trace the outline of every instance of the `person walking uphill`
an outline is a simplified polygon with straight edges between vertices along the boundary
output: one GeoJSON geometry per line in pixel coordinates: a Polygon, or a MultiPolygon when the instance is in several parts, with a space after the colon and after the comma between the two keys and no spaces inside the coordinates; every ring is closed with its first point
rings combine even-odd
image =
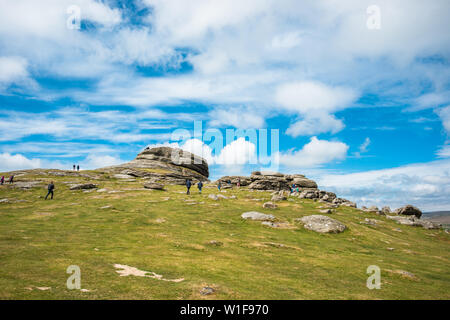
{"type": "Polygon", "coordinates": [[[200,180],[197,185],[199,190],[200,195],[202,192],[202,190],[203,184],[200,180]]]}
{"type": "Polygon", "coordinates": [[[186,182],[187,192],[188,196],[190,193],[190,188],[192,184],[189,178],[188,180],[187,178],[186,182]]]}
{"type": "Polygon", "coordinates": [[[51,195],[51,199],[53,199],[55,186],[54,185],[53,181],[51,181],[51,182],[48,186],[48,192],[45,198],[46,201],[48,199],[46,198],[50,195],[51,195]]]}
{"type": "Polygon", "coordinates": [[[3,175],[0,180],[0,184],[3,185],[5,180],[5,178],[3,175]]]}
{"type": "Polygon", "coordinates": [[[12,184],[14,181],[14,175],[11,175],[10,179],[9,180],[9,184],[12,184]]]}

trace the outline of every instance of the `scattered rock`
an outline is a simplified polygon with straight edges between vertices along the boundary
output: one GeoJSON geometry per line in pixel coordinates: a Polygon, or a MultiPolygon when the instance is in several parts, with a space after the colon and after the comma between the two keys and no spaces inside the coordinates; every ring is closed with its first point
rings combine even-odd
{"type": "Polygon", "coordinates": [[[0,203],[7,203],[10,201],[7,199],[0,199],[0,203]]]}
{"type": "Polygon", "coordinates": [[[97,192],[102,193],[103,192],[107,192],[108,190],[104,188],[100,189],[98,189],[97,192]]]}
{"type": "Polygon", "coordinates": [[[426,229],[438,229],[442,226],[441,225],[436,223],[430,222],[432,221],[418,219],[413,216],[391,216],[387,215],[386,218],[393,220],[400,224],[405,225],[422,227],[426,229]]]}
{"type": "Polygon", "coordinates": [[[213,246],[223,246],[223,243],[219,241],[213,240],[210,241],[206,244],[213,246]]]}
{"type": "Polygon", "coordinates": [[[263,204],[263,208],[272,209],[276,209],[278,207],[277,204],[276,204],[272,202],[267,202],[263,204]]]}
{"type": "Polygon", "coordinates": [[[93,189],[97,188],[97,184],[87,183],[85,184],[78,184],[70,186],[70,190],[82,190],[93,189]]]}
{"type": "Polygon", "coordinates": [[[201,291],[199,292],[203,295],[210,295],[214,293],[215,291],[216,290],[210,287],[203,287],[201,291]]]}
{"type": "Polygon", "coordinates": [[[304,223],[304,226],[306,229],[321,233],[338,233],[342,232],[346,229],[345,225],[338,221],[329,217],[320,215],[312,215],[310,216],[306,216],[302,218],[295,220],[304,223]]]}
{"type": "Polygon", "coordinates": [[[220,199],[219,198],[217,195],[213,194],[209,194],[208,197],[208,198],[216,201],[220,199]]]}
{"type": "Polygon", "coordinates": [[[46,291],[51,289],[51,287],[36,287],[37,289],[42,291],[46,291]]]}
{"type": "Polygon", "coordinates": [[[149,182],[144,184],[144,188],[154,190],[164,190],[164,185],[159,183],[153,182],[149,182]]]}
{"type": "Polygon", "coordinates": [[[180,282],[184,280],[184,278],[176,279],[167,279],[163,278],[163,276],[150,271],[139,270],[139,269],[125,265],[118,264],[114,264],[114,268],[119,269],[115,271],[121,276],[129,276],[131,275],[141,277],[147,277],[163,281],[176,282],[180,282]]]}
{"type": "Polygon", "coordinates": [[[320,213],[327,214],[332,214],[333,212],[333,210],[329,209],[323,209],[318,211],[320,211],[320,213]]]}
{"type": "Polygon", "coordinates": [[[136,177],[131,175],[125,174],[114,174],[113,177],[119,179],[133,179],[136,177]]]}
{"type": "Polygon", "coordinates": [[[253,211],[251,212],[246,212],[241,215],[242,218],[245,219],[249,219],[259,221],[271,221],[275,220],[275,217],[273,215],[260,213],[258,212],[253,211]]]}

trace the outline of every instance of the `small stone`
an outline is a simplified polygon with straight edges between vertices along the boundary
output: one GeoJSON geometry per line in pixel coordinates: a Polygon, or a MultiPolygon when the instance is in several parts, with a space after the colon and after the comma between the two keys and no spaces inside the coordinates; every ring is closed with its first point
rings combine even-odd
{"type": "Polygon", "coordinates": [[[215,291],[216,290],[210,287],[203,287],[201,291],[199,292],[203,295],[210,295],[214,293],[215,291]]]}
{"type": "Polygon", "coordinates": [[[272,202],[267,202],[263,204],[263,208],[272,209],[274,209],[278,207],[277,204],[276,204],[272,202]]]}

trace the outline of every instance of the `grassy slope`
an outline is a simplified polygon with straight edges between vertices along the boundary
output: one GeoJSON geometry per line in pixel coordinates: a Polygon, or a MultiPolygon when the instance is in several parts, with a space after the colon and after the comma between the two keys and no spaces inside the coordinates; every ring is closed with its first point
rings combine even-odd
{"type": "MultiPolygon", "coordinates": [[[[215,188],[204,188],[204,195],[199,195],[195,187],[191,196],[184,195],[182,186],[169,186],[168,191],[128,190],[141,188],[143,181],[128,182],[112,179],[96,181],[102,188],[125,191],[121,193],[107,193],[71,191],[63,181],[89,181],[85,178],[39,176],[45,182],[53,179],[56,183],[56,200],[44,202],[45,188],[23,190],[0,186],[0,198],[23,199],[27,202],[0,203],[0,299],[39,299],[450,299],[450,237],[442,230],[431,230],[399,225],[382,217],[360,212],[351,208],[340,208],[332,216],[350,227],[342,234],[325,235],[306,230],[292,220],[305,215],[317,214],[319,204],[310,200],[292,199],[282,202],[277,210],[262,209],[262,201],[251,200],[255,198],[269,200],[270,192],[251,192],[244,189],[227,191],[224,195],[236,195],[237,199],[214,201],[207,198],[208,193],[218,193],[215,188]],[[241,213],[252,210],[274,214],[279,220],[291,222],[295,229],[273,229],[240,218],[241,213]],[[112,265],[117,263],[123,264],[158,273],[169,279],[186,278],[184,282],[174,283],[133,276],[120,277],[112,265]],[[70,265],[80,265],[82,287],[92,291],[84,292],[66,289],[66,268],[70,265]],[[382,290],[368,290],[366,286],[366,268],[370,265],[379,265],[382,271],[382,290]],[[359,224],[366,216],[382,221],[378,227],[359,224]],[[216,293],[209,296],[201,296],[198,291],[206,285],[216,288],[216,293]],[[416,274],[413,280],[387,270],[404,270],[416,274]],[[223,246],[214,246],[207,243],[212,240],[223,242],[223,246]],[[35,288],[44,286],[52,289],[43,292],[35,288]],[[190,205],[186,200],[194,200],[202,204],[190,205]],[[283,244],[287,247],[276,247],[273,243],[283,244]],[[107,204],[113,208],[99,209],[107,204]],[[388,246],[396,249],[389,252],[388,246]]],[[[30,175],[17,178],[23,180],[38,177],[30,175]]]]}

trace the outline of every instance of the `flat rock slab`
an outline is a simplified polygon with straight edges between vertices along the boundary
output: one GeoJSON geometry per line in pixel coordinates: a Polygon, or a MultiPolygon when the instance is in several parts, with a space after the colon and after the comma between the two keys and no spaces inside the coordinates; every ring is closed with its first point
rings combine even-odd
{"type": "Polygon", "coordinates": [[[98,187],[96,184],[88,183],[84,184],[78,184],[70,186],[70,190],[81,190],[94,189],[98,187]]]}
{"type": "Polygon", "coordinates": [[[184,280],[184,278],[176,279],[165,279],[163,276],[150,271],[140,270],[137,268],[125,265],[119,264],[114,264],[114,266],[117,270],[115,271],[121,276],[129,276],[131,275],[141,277],[146,277],[155,279],[163,281],[174,282],[180,282],[184,280]]]}
{"type": "Polygon", "coordinates": [[[406,216],[394,216],[386,215],[386,218],[393,220],[400,224],[405,225],[413,226],[422,227],[426,229],[438,229],[442,227],[438,224],[429,221],[416,218],[413,216],[408,217],[406,216]]]}
{"type": "Polygon", "coordinates": [[[144,188],[154,190],[164,190],[164,185],[159,183],[145,183],[144,186],[144,188]]]}
{"type": "Polygon", "coordinates": [[[267,202],[263,204],[263,208],[272,209],[274,209],[278,207],[277,204],[276,204],[272,202],[267,202]]]}
{"type": "Polygon", "coordinates": [[[313,215],[309,216],[306,216],[295,220],[304,223],[304,228],[310,230],[321,233],[338,233],[342,232],[347,228],[344,224],[336,220],[326,216],[320,215],[313,215]]]}
{"type": "Polygon", "coordinates": [[[241,215],[241,216],[243,219],[247,219],[259,221],[271,221],[275,220],[275,217],[273,215],[260,213],[255,211],[251,211],[253,212],[246,212],[241,215]]]}
{"type": "Polygon", "coordinates": [[[131,175],[125,174],[114,174],[113,177],[119,179],[135,179],[135,177],[131,175]]]}

